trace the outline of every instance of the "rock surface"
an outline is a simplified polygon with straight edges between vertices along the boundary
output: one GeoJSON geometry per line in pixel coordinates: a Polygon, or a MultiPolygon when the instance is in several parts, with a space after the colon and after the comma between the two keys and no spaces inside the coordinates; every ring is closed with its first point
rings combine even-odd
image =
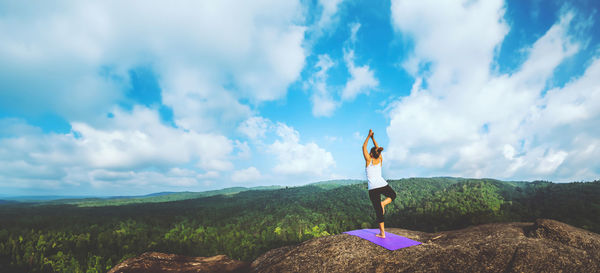
{"type": "Polygon", "coordinates": [[[155,252],[146,252],[139,256],[125,260],[111,269],[108,273],[167,273],[173,273],[222,272],[249,272],[249,264],[239,261],[233,260],[224,255],[219,255],[211,257],[190,257],[172,254],[167,254],[155,252]]]}
{"type": "Polygon", "coordinates": [[[433,233],[428,233],[388,227],[387,231],[419,241],[423,244],[393,251],[388,250],[358,237],[345,234],[334,235],[313,239],[297,245],[274,249],[260,256],[251,264],[233,260],[223,255],[211,257],[190,257],[152,252],[145,253],[140,256],[126,260],[112,269],[109,273],[148,272],[278,272],[465,272],[600,272],[600,235],[553,220],[539,219],[532,223],[498,223],[481,225],[458,230],[433,233]]]}
{"type": "Polygon", "coordinates": [[[424,243],[419,245],[392,251],[383,248],[358,237],[345,234],[323,237],[307,241],[295,246],[290,246],[272,250],[257,258],[251,265],[253,272],[600,272],[600,235],[552,220],[540,219],[532,223],[499,223],[482,225],[459,230],[434,233],[427,233],[394,228],[385,230],[424,243]]]}

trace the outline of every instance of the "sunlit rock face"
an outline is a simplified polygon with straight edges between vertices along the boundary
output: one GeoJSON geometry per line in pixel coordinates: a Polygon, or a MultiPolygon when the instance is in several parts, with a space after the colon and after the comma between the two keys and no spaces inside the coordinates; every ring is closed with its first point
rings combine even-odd
{"type": "Polygon", "coordinates": [[[600,272],[600,235],[553,220],[539,219],[532,223],[498,223],[476,226],[458,230],[433,233],[428,233],[388,227],[387,231],[422,242],[423,244],[393,251],[388,250],[360,238],[345,234],[321,237],[304,242],[298,245],[274,249],[257,258],[251,265],[252,272],[600,272]]]}
{"type": "Polygon", "coordinates": [[[136,257],[128,259],[114,267],[109,273],[150,273],[167,272],[171,273],[206,272],[359,272],[600,272],[600,235],[553,220],[539,219],[532,223],[497,223],[481,225],[458,230],[429,233],[389,227],[386,231],[422,242],[422,244],[393,251],[388,250],[360,238],[345,234],[326,236],[309,240],[297,245],[284,247],[271,250],[259,257],[251,264],[231,259],[224,255],[209,257],[191,257],[153,252],[148,252],[136,257]]]}

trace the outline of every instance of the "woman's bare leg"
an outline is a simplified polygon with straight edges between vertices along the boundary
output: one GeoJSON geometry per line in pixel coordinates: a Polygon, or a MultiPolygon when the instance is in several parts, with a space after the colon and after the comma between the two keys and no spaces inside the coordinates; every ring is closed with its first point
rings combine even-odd
{"type": "Polygon", "coordinates": [[[389,198],[387,198],[383,201],[381,203],[382,208],[383,212],[384,215],[385,213],[385,206],[391,203],[392,201],[392,199],[388,197],[389,198]]]}
{"type": "Polygon", "coordinates": [[[384,222],[380,222],[382,223],[379,223],[380,233],[378,234],[376,234],[376,236],[381,238],[385,238],[384,222]]]}
{"type": "MultiPolygon", "coordinates": [[[[380,222],[382,223],[379,223],[380,233],[378,234],[376,234],[376,236],[381,238],[385,238],[385,233],[384,222],[380,222]]],[[[385,206],[392,202],[392,199],[388,197],[383,202],[382,200],[381,205],[383,212],[384,215],[385,213],[385,206]]]]}

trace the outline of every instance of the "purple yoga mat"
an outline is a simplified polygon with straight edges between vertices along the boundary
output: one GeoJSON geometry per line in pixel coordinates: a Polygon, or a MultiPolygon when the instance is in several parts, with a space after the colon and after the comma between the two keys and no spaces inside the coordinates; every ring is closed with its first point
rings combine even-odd
{"type": "Polygon", "coordinates": [[[362,229],[360,230],[355,230],[344,232],[344,233],[362,238],[385,248],[389,250],[396,250],[402,248],[408,247],[421,244],[421,242],[415,241],[402,236],[387,232],[385,234],[387,238],[380,238],[374,235],[379,234],[379,229],[362,229]]]}

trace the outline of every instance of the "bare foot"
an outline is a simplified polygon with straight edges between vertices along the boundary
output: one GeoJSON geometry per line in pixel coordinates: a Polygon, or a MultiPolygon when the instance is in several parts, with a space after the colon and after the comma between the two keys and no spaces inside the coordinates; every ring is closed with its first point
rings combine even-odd
{"type": "Polygon", "coordinates": [[[376,234],[375,236],[379,237],[380,238],[385,238],[385,234],[376,234]]]}
{"type": "Polygon", "coordinates": [[[385,206],[383,200],[381,203],[383,213],[382,213],[384,216],[385,212],[385,206]]]}

